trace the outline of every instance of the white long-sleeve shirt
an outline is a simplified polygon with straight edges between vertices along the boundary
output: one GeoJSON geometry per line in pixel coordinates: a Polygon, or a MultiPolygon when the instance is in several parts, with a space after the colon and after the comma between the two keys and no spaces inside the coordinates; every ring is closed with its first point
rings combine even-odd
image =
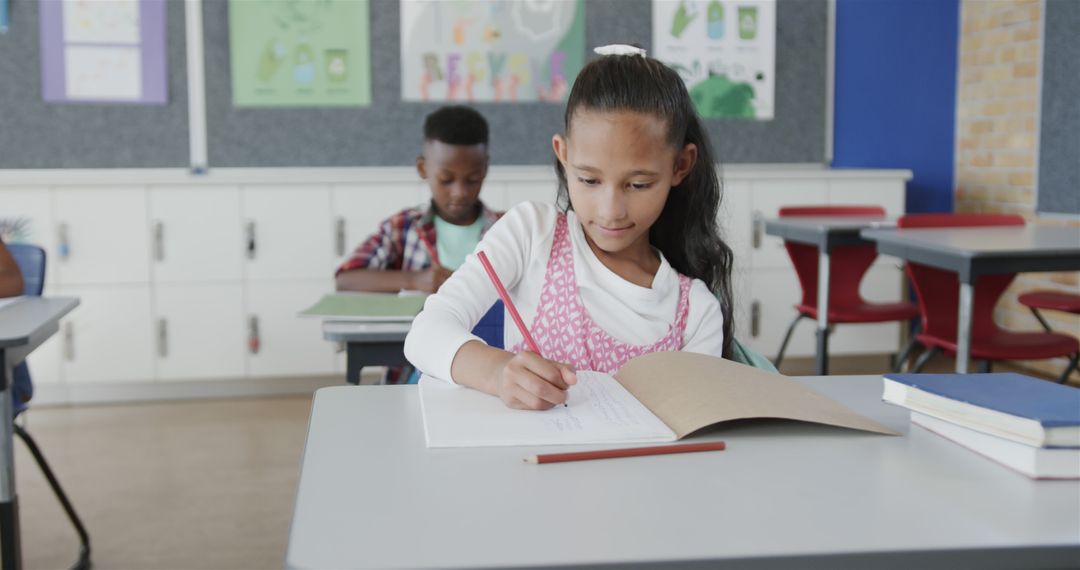
{"type": "MultiPolygon", "coordinates": [[[[475,253],[482,250],[486,253],[526,325],[530,326],[535,317],[550,255],[558,211],[554,205],[525,202],[511,209],[488,232],[462,266],[426,302],[423,310],[415,319],[405,342],[405,357],[421,371],[436,377],[451,380],[451,364],[461,346],[471,340],[481,340],[470,332],[499,297],[475,253]]],[[[678,274],[663,256],[651,287],[643,287],[625,280],[603,265],[588,245],[581,225],[573,211],[566,213],[580,298],[590,317],[611,336],[622,342],[638,345],[651,344],[664,337],[675,320],[679,293],[678,274]]],[[[702,280],[694,279],[690,291],[690,302],[682,350],[721,357],[723,342],[723,316],[719,303],[702,280]]],[[[504,346],[508,349],[521,341],[523,337],[507,314],[504,326],[504,346]]]]}

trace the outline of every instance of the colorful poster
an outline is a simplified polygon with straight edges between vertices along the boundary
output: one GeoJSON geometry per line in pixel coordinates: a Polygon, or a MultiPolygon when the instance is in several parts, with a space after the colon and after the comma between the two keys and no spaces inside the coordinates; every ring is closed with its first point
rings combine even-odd
{"type": "Polygon", "coordinates": [[[401,3],[401,28],[402,98],[406,101],[515,102],[542,101],[563,102],[585,59],[584,6],[582,0],[406,0],[401,3]]]}
{"type": "Polygon", "coordinates": [[[369,20],[369,2],[365,0],[230,0],[229,13],[233,100],[236,107],[324,107],[369,105],[371,101],[369,20]]]}
{"type": "Polygon", "coordinates": [[[167,72],[165,18],[165,0],[51,0],[40,2],[43,99],[48,102],[124,103],[163,104],[167,102],[167,72]]]}
{"type": "Polygon", "coordinates": [[[676,70],[683,78],[701,116],[708,118],[740,118],[771,120],[774,115],[776,19],[776,0],[653,0],[653,56],[676,70]]]}
{"type": "Polygon", "coordinates": [[[0,33],[6,33],[8,29],[9,23],[9,0],[0,0],[0,33]]]}

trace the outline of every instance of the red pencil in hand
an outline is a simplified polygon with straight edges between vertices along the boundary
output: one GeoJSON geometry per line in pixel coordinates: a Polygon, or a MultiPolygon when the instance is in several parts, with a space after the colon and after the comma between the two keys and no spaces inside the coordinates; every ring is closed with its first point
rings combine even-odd
{"type": "Polygon", "coordinates": [[[481,251],[476,254],[497,291],[512,319],[515,323],[531,351],[542,357],[543,355],[528,330],[501,281],[495,272],[485,252],[481,251]]]}

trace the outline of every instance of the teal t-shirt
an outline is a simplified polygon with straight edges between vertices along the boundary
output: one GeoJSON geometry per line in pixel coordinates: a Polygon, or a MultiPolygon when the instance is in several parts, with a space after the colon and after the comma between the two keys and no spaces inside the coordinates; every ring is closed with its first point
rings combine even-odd
{"type": "Polygon", "coordinates": [[[479,242],[484,224],[484,217],[479,215],[475,222],[467,226],[460,226],[449,223],[437,215],[434,218],[436,234],[436,248],[440,264],[447,269],[456,270],[464,263],[466,256],[472,252],[479,242]]]}

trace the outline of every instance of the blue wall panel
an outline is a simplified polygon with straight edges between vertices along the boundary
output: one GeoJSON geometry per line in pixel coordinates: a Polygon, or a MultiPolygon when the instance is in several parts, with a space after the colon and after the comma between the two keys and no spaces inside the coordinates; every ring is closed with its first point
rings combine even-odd
{"type": "Polygon", "coordinates": [[[954,137],[959,20],[959,0],[837,0],[834,168],[910,168],[915,176],[908,186],[907,207],[909,212],[951,212],[953,205],[954,137]]]}

